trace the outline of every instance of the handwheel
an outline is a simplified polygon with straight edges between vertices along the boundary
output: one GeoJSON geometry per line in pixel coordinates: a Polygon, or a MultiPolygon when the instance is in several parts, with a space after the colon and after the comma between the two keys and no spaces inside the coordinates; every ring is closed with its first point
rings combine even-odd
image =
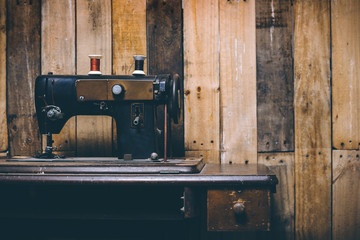
{"type": "Polygon", "coordinates": [[[178,74],[174,74],[174,75],[170,82],[170,85],[168,101],[168,113],[173,120],[175,124],[178,124],[180,118],[181,108],[181,104],[180,95],[181,91],[180,86],[180,77],[178,74]]]}

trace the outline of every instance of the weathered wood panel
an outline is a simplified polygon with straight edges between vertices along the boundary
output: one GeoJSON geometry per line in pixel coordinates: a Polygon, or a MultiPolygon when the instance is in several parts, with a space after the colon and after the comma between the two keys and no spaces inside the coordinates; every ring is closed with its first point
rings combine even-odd
{"type": "MultiPolygon", "coordinates": [[[[185,157],[199,157],[204,159],[207,160],[209,159],[211,161],[213,159],[219,159],[219,152],[217,151],[198,150],[193,150],[195,151],[185,151],[185,157]]],[[[217,161],[216,163],[218,163],[217,161]]]]}
{"type": "Polygon", "coordinates": [[[0,55],[0,152],[8,150],[8,132],[7,128],[6,105],[6,0],[0,0],[0,50],[1,48],[0,55]]]}
{"type": "Polygon", "coordinates": [[[257,131],[256,108],[256,50],[255,5],[255,1],[233,1],[220,1],[219,17],[220,21],[220,65],[221,113],[221,163],[227,163],[231,161],[234,163],[257,163],[257,131]]]}
{"type": "MultiPolygon", "coordinates": [[[[75,35],[75,0],[69,0],[65,1],[61,0],[42,0],[42,7],[41,38],[41,70],[42,74],[47,74],[51,71],[53,74],[74,75],[76,72],[75,35]]],[[[53,135],[54,144],[57,148],[56,153],[68,156],[74,156],[76,151],[76,130],[75,117],[66,123],[60,134],[53,135]]],[[[43,135],[43,151],[46,146],[46,137],[43,135]]]]}
{"type": "Polygon", "coordinates": [[[208,152],[203,156],[215,156],[212,158],[203,158],[208,162],[218,163],[219,159],[220,119],[219,113],[220,111],[219,102],[220,98],[219,67],[219,4],[217,0],[207,1],[183,0],[184,30],[184,91],[185,97],[184,101],[185,151],[199,151],[208,152]]]}
{"type": "MultiPolygon", "coordinates": [[[[131,75],[134,69],[134,62],[133,55],[147,55],[146,34],[146,0],[130,0],[128,1],[112,1],[112,62],[113,60],[112,71],[114,75],[131,75]]],[[[113,152],[117,152],[117,136],[115,120],[113,123],[113,152]]],[[[144,72],[147,73],[147,59],[145,59],[144,66],[144,72]]]]}
{"type": "Polygon", "coordinates": [[[293,109],[294,89],[292,51],[292,37],[291,0],[256,0],[256,47],[257,69],[257,106],[258,128],[258,152],[285,151],[294,151],[294,107],[293,109]]]}
{"type": "MultiPolygon", "coordinates": [[[[113,43],[113,74],[122,74],[131,75],[134,69],[134,62],[133,55],[147,55],[146,46],[146,0],[131,0],[127,1],[112,1],[112,7],[113,43]]],[[[145,60],[144,67],[145,74],[147,71],[147,60],[145,60]]]]}
{"type": "MultiPolygon", "coordinates": [[[[111,22],[111,0],[76,0],[77,37],[77,74],[81,74],[88,75],[90,62],[88,54],[98,54],[102,55],[101,64],[101,70],[102,74],[111,74],[112,65],[111,22]]],[[[104,116],[78,116],[76,125],[77,145],[77,154],[80,156],[112,156],[112,118],[104,116]]]]}
{"type": "MultiPolygon", "coordinates": [[[[148,75],[175,73],[179,74],[182,80],[183,80],[183,59],[182,36],[182,1],[177,1],[147,0],[147,10],[146,14],[147,34],[148,56],[148,75]]],[[[178,124],[171,123],[171,147],[173,156],[184,156],[184,133],[183,110],[183,105],[182,107],[181,117],[178,124]]],[[[160,106],[157,112],[158,120],[157,124],[159,129],[164,129],[164,108],[160,106]]],[[[181,86],[183,89],[183,81],[181,86]]],[[[181,97],[183,100],[183,93],[181,97]]]]}
{"type": "Polygon", "coordinates": [[[269,167],[276,175],[280,183],[276,187],[276,193],[272,194],[273,199],[272,204],[272,216],[271,231],[272,239],[288,239],[286,240],[294,239],[295,213],[295,201],[294,203],[295,193],[294,160],[295,156],[294,153],[288,152],[284,153],[281,152],[277,153],[259,153],[258,158],[258,163],[263,164],[269,167]]]}
{"type": "Polygon", "coordinates": [[[33,155],[41,152],[41,140],[37,122],[34,104],[34,85],[36,77],[40,74],[40,45],[41,9],[40,0],[24,1],[17,1],[7,0],[7,56],[6,60],[7,64],[7,84],[8,100],[7,105],[10,152],[12,156],[17,155],[33,155]]]}
{"type": "Polygon", "coordinates": [[[360,239],[360,205],[357,203],[360,198],[360,151],[340,150],[333,151],[333,240],[342,239],[353,240],[360,239]]]}
{"type": "Polygon", "coordinates": [[[337,149],[359,149],[360,141],[360,51],[360,1],[356,0],[332,0],[331,5],[332,50],[332,61],[333,113],[333,147],[337,149]]]}
{"type": "Polygon", "coordinates": [[[296,188],[295,211],[296,239],[331,239],[331,131],[330,66],[330,1],[295,0],[294,5],[294,47],[295,99],[294,103],[295,113],[295,176],[296,188]]]}

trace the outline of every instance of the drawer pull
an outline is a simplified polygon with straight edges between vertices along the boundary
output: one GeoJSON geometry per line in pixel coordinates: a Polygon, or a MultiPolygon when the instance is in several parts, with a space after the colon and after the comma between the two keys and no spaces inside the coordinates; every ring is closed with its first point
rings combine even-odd
{"type": "Polygon", "coordinates": [[[241,203],[236,203],[235,205],[234,203],[233,210],[234,212],[237,217],[243,216],[245,213],[245,206],[241,203]]]}

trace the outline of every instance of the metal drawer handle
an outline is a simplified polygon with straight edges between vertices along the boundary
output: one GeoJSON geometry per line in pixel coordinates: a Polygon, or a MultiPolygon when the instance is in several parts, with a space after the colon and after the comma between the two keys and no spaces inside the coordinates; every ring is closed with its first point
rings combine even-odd
{"type": "Polygon", "coordinates": [[[234,204],[233,208],[234,214],[238,217],[243,216],[245,213],[245,206],[241,203],[237,203],[235,204],[234,204]]]}

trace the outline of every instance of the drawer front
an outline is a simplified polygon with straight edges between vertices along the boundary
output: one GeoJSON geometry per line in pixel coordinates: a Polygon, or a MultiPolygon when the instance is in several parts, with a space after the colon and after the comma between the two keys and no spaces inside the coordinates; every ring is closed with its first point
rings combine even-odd
{"type": "Polygon", "coordinates": [[[211,189],[207,191],[207,225],[208,231],[270,231],[270,190],[266,189],[231,190],[215,189],[211,189]]]}

